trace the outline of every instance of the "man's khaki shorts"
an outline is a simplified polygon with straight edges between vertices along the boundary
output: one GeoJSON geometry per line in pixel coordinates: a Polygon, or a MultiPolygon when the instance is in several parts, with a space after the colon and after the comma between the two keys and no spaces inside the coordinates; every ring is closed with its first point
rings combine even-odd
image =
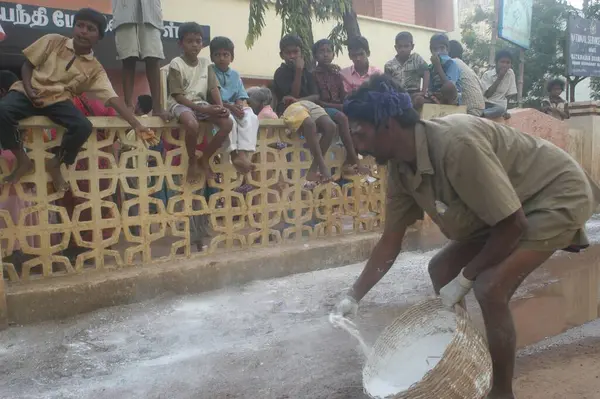
{"type": "Polygon", "coordinates": [[[162,31],[150,24],[135,24],[125,24],[118,27],[115,32],[115,39],[118,58],[120,60],[134,57],[139,59],[152,58],[164,59],[164,55],[162,41],[162,31]]]}

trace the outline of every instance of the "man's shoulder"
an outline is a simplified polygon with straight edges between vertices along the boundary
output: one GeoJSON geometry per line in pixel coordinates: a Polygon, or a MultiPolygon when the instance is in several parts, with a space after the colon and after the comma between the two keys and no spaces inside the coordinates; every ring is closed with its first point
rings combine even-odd
{"type": "Polygon", "coordinates": [[[399,63],[395,56],[393,58],[386,62],[384,66],[385,69],[390,68],[395,68],[399,66],[399,63]]]}

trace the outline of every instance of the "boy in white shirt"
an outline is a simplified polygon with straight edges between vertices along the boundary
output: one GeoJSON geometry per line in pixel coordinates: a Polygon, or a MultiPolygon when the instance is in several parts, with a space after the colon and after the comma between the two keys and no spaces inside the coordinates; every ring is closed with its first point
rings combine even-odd
{"type": "Polygon", "coordinates": [[[486,100],[486,107],[484,111],[484,117],[491,119],[497,118],[502,116],[506,119],[510,118],[510,114],[507,113],[508,105],[508,98],[516,95],[517,91],[515,75],[512,69],[512,54],[507,50],[501,50],[496,55],[496,64],[495,68],[484,73],[482,77],[482,83],[486,100]]]}
{"type": "Polygon", "coordinates": [[[183,51],[182,55],[173,59],[169,66],[167,82],[169,96],[168,101],[168,109],[185,129],[185,142],[189,163],[186,180],[190,184],[197,183],[202,173],[206,174],[207,179],[213,176],[210,169],[209,160],[228,138],[233,126],[229,110],[224,107],[221,98],[218,81],[211,65],[211,60],[197,56],[202,48],[202,27],[194,22],[188,22],[179,27],[179,44],[183,51]],[[218,130],[207,146],[199,160],[196,155],[196,146],[200,132],[199,121],[207,121],[213,124],[218,130]],[[208,102],[209,98],[214,105],[208,102]]]}

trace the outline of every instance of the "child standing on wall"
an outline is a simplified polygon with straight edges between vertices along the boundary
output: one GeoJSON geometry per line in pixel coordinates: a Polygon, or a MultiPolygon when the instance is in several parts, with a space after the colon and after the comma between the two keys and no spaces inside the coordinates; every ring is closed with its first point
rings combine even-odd
{"type": "Polygon", "coordinates": [[[222,102],[224,107],[228,109],[232,116],[233,126],[230,136],[230,141],[227,152],[231,153],[231,161],[238,172],[245,174],[255,169],[255,165],[251,164],[251,156],[256,150],[256,145],[259,126],[259,120],[247,102],[248,96],[238,72],[229,67],[234,58],[234,43],[227,37],[216,37],[210,41],[210,49],[214,72],[219,83],[222,102]]]}
{"type": "Polygon", "coordinates": [[[57,193],[67,191],[69,187],[61,172],[61,165],[73,165],[79,151],[92,133],[92,124],[72,102],[73,97],[84,92],[94,93],[98,98],[117,111],[136,131],[139,137],[154,134],[142,125],[115,92],[103,67],[94,56],[92,48],[103,38],[107,23],[105,16],[94,9],[85,8],[78,11],[74,17],[73,38],[68,38],[58,34],[48,34],[39,39],[23,51],[26,59],[22,67],[22,81],[16,82],[0,103],[0,143],[2,148],[12,150],[16,157],[17,166],[11,175],[4,179],[4,183],[16,183],[33,168],[33,163],[26,154],[18,130],[18,121],[34,115],[45,116],[54,122],[66,128],[61,144],[54,158],[46,160],[46,168],[51,177],[57,193]]]}
{"type": "Polygon", "coordinates": [[[407,91],[411,96],[418,93],[424,93],[429,84],[430,74],[427,62],[418,54],[413,52],[414,48],[414,40],[411,32],[399,32],[395,39],[395,44],[396,56],[385,64],[384,73],[389,76],[399,85],[407,91]]]}
{"type": "Polygon", "coordinates": [[[285,35],[280,42],[280,55],[284,62],[276,71],[274,77],[274,88],[278,101],[277,110],[278,114],[282,114],[284,121],[292,132],[298,132],[305,137],[314,160],[306,176],[307,181],[324,183],[332,179],[325,163],[324,156],[331,144],[337,130],[336,125],[323,108],[314,103],[319,100],[318,92],[313,75],[305,67],[305,63],[301,53],[302,45],[301,39],[295,35],[285,35]],[[318,130],[322,135],[320,142],[317,134],[318,130]]]}
{"type": "Polygon", "coordinates": [[[223,106],[219,89],[219,83],[209,60],[199,56],[203,42],[201,26],[194,22],[188,22],[180,25],[178,34],[179,44],[182,50],[182,55],[172,60],[170,64],[167,78],[169,110],[185,129],[185,143],[189,163],[186,180],[190,184],[196,184],[203,172],[208,178],[213,177],[209,163],[210,159],[228,138],[233,126],[229,110],[223,106]],[[200,132],[199,121],[207,121],[215,125],[218,130],[203,152],[202,157],[198,160],[196,154],[196,146],[200,132]],[[215,105],[208,104],[209,97],[215,105]]]}
{"type": "Polygon", "coordinates": [[[507,50],[502,50],[497,52],[495,57],[496,65],[494,69],[485,72],[482,77],[482,84],[485,91],[484,94],[486,101],[486,107],[484,111],[484,117],[491,119],[502,117],[509,119],[511,115],[507,112],[508,106],[508,98],[515,96],[517,93],[516,81],[514,72],[512,69],[512,54],[507,50]]]}
{"type": "Polygon", "coordinates": [[[354,175],[358,172],[367,173],[368,171],[360,167],[360,162],[354,147],[350,134],[348,117],[342,112],[343,106],[343,102],[346,96],[343,79],[340,73],[340,67],[332,63],[334,55],[333,43],[328,39],[321,39],[314,44],[312,51],[317,62],[317,66],[313,74],[319,93],[319,99],[318,104],[322,106],[333,121],[337,124],[340,137],[346,149],[347,156],[342,169],[342,175],[354,175]]]}

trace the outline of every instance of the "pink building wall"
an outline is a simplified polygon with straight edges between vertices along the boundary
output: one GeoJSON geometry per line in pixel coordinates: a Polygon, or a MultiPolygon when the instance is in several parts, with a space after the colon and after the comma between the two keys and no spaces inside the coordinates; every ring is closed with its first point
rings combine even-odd
{"type": "Polygon", "coordinates": [[[453,0],[354,0],[354,7],[357,14],[397,22],[433,28],[445,31],[454,31],[454,4],[453,0]]]}

